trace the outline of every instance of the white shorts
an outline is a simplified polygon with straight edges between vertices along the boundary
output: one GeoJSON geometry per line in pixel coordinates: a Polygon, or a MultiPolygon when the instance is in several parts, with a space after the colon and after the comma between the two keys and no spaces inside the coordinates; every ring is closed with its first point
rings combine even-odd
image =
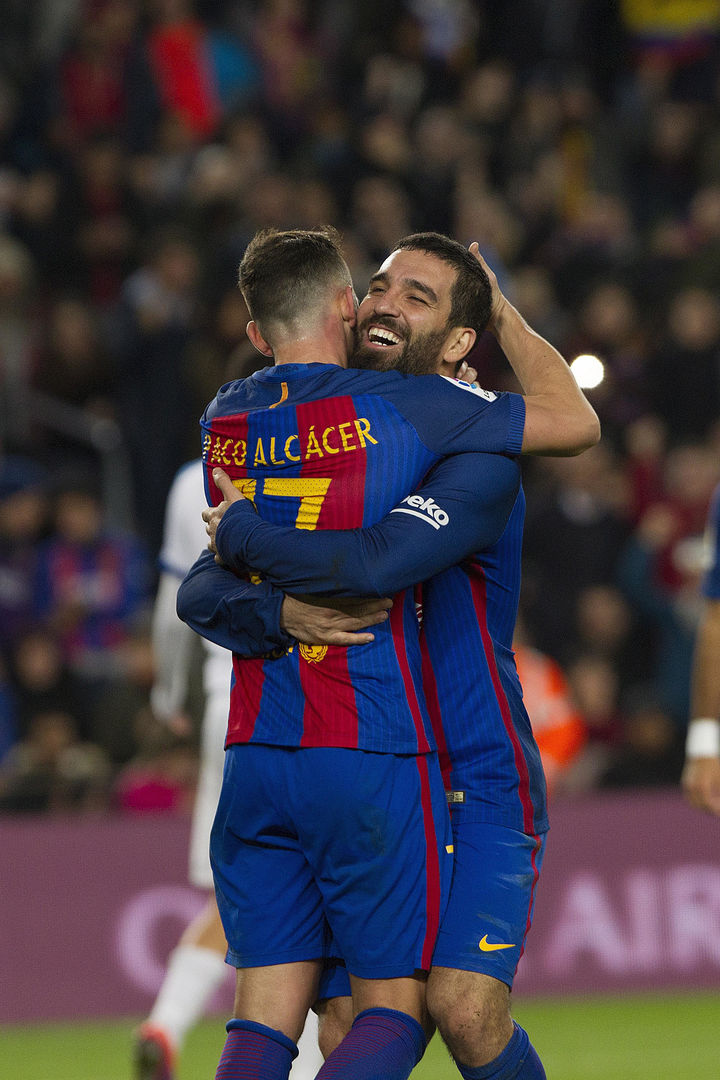
{"type": "Polygon", "coordinates": [[[209,842],[211,829],[218,803],[222,782],[225,753],[224,744],[227,728],[229,703],[227,689],[208,697],[203,718],[199,772],[197,790],[193,810],[189,854],[189,879],[192,884],[207,891],[213,889],[213,879],[209,856],[209,842]]]}

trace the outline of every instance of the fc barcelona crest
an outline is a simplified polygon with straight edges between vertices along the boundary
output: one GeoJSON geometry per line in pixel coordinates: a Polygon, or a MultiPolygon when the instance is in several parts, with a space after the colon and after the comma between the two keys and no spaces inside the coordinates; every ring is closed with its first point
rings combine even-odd
{"type": "Polygon", "coordinates": [[[328,645],[314,645],[300,644],[299,649],[302,656],[308,663],[317,663],[323,660],[328,650],[328,645]]]}

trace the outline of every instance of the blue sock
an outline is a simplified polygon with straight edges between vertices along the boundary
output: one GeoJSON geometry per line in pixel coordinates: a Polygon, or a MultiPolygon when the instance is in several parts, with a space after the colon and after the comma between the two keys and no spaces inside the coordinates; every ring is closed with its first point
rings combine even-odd
{"type": "Polygon", "coordinates": [[[228,1033],[226,1043],[216,1073],[216,1080],[287,1080],[292,1062],[298,1053],[296,1044],[281,1032],[261,1024],[246,1020],[233,1019],[225,1026],[228,1033]]]}
{"type": "Polygon", "coordinates": [[[530,1043],[528,1034],[514,1022],[514,1032],[506,1047],[494,1060],[483,1066],[473,1068],[454,1062],[462,1076],[467,1080],[546,1080],[546,1073],[534,1048],[530,1043]]]}
{"type": "Polygon", "coordinates": [[[412,1070],[422,1057],[426,1044],[426,1037],[420,1024],[412,1017],[402,1012],[384,1008],[371,1008],[358,1014],[349,1033],[329,1056],[317,1075],[316,1080],[328,1080],[339,1076],[346,1080],[407,1080],[412,1070]]]}

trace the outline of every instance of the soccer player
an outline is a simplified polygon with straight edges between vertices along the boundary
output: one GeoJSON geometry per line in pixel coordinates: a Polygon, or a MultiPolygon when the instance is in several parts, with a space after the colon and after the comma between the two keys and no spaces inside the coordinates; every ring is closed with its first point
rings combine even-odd
{"type": "MultiPolygon", "coordinates": [[[[318,1075],[406,1077],[425,1049],[424,980],[417,974],[428,968],[451,865],[447,808],[429,720],[423,701],[413,598],[399,600],[364,650],[295,648],[257,661],[235,662],[223,789],[210,844],[216,890],[231,960],[239,967],[235,1009],[217,1076],[258,1076],[258,1058],[267,1077],[286,1077],[306,1012],[316,998],[322,961],[339,949],[350,971],[356,1016],[350,1032],[318,1075]],[[327,940],[326,916],[337,944],[327,940]]],[[[248,245],[239,278],[253,317],[248,334],[261,351],[274,354],[276,366],[223,388],[205,414],[205,461],[225,466],[271,519],[307,527],[352,526],[382,515],[449,451],[487,450],[500,517],[507,515],[516,495],[519,474],[512,456],[521,444],[525,404],[516,394],[485,397],[434,376],[427,380],[341,369],[355,336],[356,305],[348,271],[333,240],[325,234],[266,232],[248,245]]],[[[448,317],[454,269],[441,264],[433,283],[420,285],[418,296],[448,317]]],[[[450,365],[459,362],[476,337],[463,318],[445,336],[443,350],[450,365]]],[[[474,324],[487,321],[490,293],[488,280],[470,258],[476,281],[469,302],[474,324]]]]}
{"type": "MultiPolygon", "coordinates": [[[[510,655],[519,581],[522,499],[519,495],[507,528],[499,541],[466,566],[449,568],[426,589],[425,673],[432,693],[428,695],[442,735],[454,809],[456,859],[460,855],[451,900],[454,911],[444,919],[429,988],[429,1001],[464,1076],[542,1077],[542,1067],[524,1032],[514,1026],[509,1014],[509,988],[529,925],[546,824],[542,773],[510,655]],[[486,913],[485,933],[471,929],[478,910],[486,913]],[[467,665],[475,645],[481,661],[476,670],[467,665]],[[477,866],[492,866],[493,874],[479,874],[477,866]],[[463,650],[451,647],[460,633],[463,650]],[[475,718],[487,715],[490,723],[478,725],[475,718]]],[[[424,558],[423,530],[436,537],[435,556],[448,564],[473,549],[461,547],[473,533],[461,524],[463,498],[472,497],[477,469],[466,479],[450,461],[438,467],[420,493],[397,506],[380,528],[345,536],[346,550],[328,548],[323,542],[330,534],[311,538],[297,534],[289,551],[286,530],[268,562],[272,541],[256,518],[250,525],[260,568],[292,588],[316,590],[387,591],[419,579],[432,562],[430,551],[424,558]],[[315,578],[307,581],[298,569],[296,556],[309,559],[315,578]],[[312,564],[312,539],[319,541],[319,558],[312,564]],[[409,528],[401,549],[403,525],[409,528]]],[[[374,327],[391,331],[386,339],[409,348],[413,301],[406,288],[407,278],[402,243],[371,283],[370,293],[359,309],[362,348],[364,327],[369,349],[374,327]]],[[[565,363],[546,342],[534,335],[502,296],[493,275],[493,312],[490,325],[528,390],[535,389],[534,370],[566,376],[565,363]]],[[[241,537],[228,521],[221,553],[231,561],[241,537]]],[[[437,238],[409,238],[411,252],[430,242],[437,257],[437,238]]],[[[544,449],[569,450],[567,442],[552,447],[545,436],[544,449]]],[[[428,368],[443,358],[426,351],[428,368]]],[[[421,277],[426,266],[420,261],[411,272],[421,277]]],[[[208,617],[216,632],[224,617],[208,617]]],[[[214,510],[210,515],[211,532],[219,517],[214,510]]],[[[247,524],[247,507],[239,506],[247,524]]],[[[206,562],[203,575],[213,574],[206,562]]]]}
{"type": "Polygon", "coordinates": [[[691,715],[686,742],[686,761],[682,776],[682,785],[687,798],[693,806],[720,816],[720,665],[718,661],[720,654],[720,486],[713,494],[708,519],[707,536],[711,554],[711,563],[702,586],[705,604],[696,640],[693,669],[691,715]]]}
{"type": "MultiPolygon", "coordinates": [[[[225,962],[227,947],[214,895],[209,855],[209,836],[221,788],[224,758],[223,745],[228,715],[231,669],[231,653],[204,638],[203,688],[205,693],[199,778],[193,811],[189,856],[189,882],[208,893],[205,907],[188,926],[170,957],[163,983],[147,1019],[139,1028],[135,1042],[135,1075],[138,1080],[173,1080],[175,1061],[188,1030],[197,1022],[228,971],[225,962]]],[[[168,495],[160,560],[161,572],[153,613],[152,635],[157,672],[151,698],[153,713],[171,727],[183,719],[194,633],[176,616],[176,589],[207,540],[201,517],[205,502],[202,463],[200,459],[183,466],[176,476],[168,495]]],[[[317,1043],[317,1020],[312,1012],[299,1043],[299,1054],[291,1070],[292,1080],[312,1080],[323,1062],[317,1043]]],[[[248,618],[251,642],[257,648],[257,618],[269,618],[273,624],[283,625],[283,608],[292,611],[292,602],[265,588],[265,599],[259,586],[248,618]]],[[[344,620],[337,614],[343,630],[365,625],[367,617],[344,620]]],[[[295,640],[288,635],[287,645],[295,640]]]]}

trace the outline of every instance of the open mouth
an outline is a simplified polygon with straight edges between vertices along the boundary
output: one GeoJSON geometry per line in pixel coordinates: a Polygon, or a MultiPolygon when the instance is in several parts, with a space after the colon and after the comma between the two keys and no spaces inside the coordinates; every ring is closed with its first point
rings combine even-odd
{"type": "Polygon", "coordinates": [[[369,343],[373,345],[385,348],[395,346],[402,344],[402,338],[393,332],[386,328],[381,326],[371,326],[367,332],[367,338],[369,343]]]}

